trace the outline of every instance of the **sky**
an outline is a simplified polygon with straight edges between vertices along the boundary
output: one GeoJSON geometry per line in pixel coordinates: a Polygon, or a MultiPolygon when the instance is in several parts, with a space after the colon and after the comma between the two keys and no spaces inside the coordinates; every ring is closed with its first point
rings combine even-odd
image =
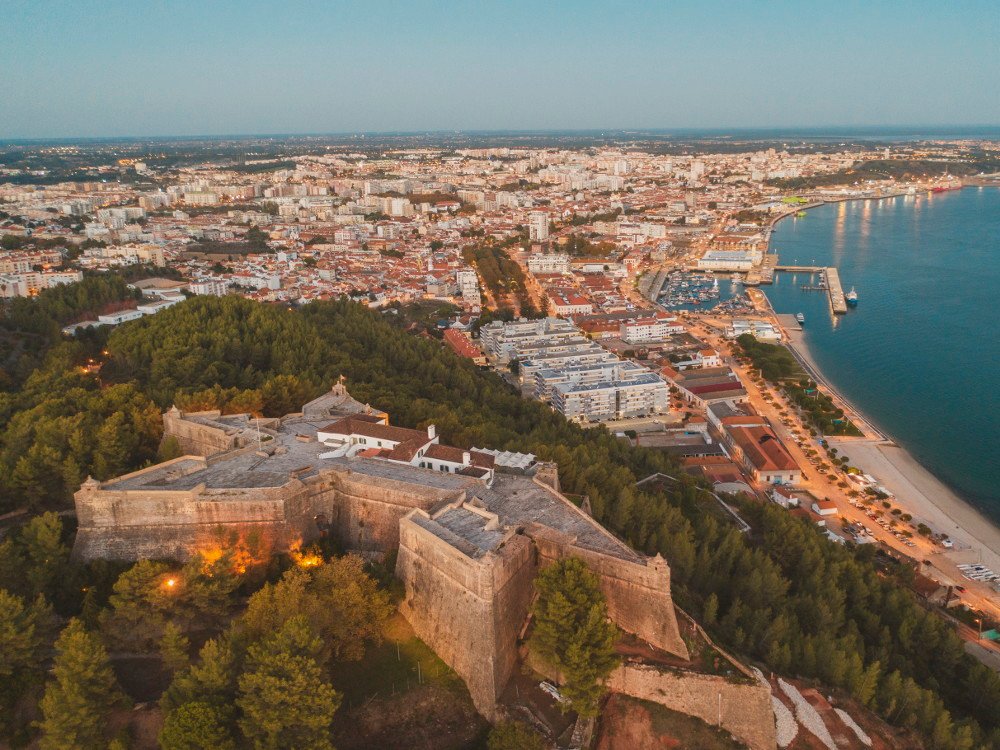
{"type": "Polygon", "coordinates": [[[381,131],[738,128],[1000,124],[1000,0],[826,0],[591,1],[423,2],[256,0],[131,0],[0,0],[0,139],[21,138],[377,132],[381,131]]]}

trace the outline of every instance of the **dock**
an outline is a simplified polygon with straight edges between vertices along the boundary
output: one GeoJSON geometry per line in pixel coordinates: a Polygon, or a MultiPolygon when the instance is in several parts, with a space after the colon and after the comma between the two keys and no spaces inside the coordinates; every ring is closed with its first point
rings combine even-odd
{"type": "Polygon", "coordinates": [[[847,314],[847,306],[844,294],[841,285],[837,268],[833,267],[828,267],[824,272],[831,304],[834,313],[839,314],[847,314]]]}
{"type": "MultiPolygon", "coordinates": [[[[775,266],[775,271],[814,273],[822,273],[825,284],[825,289],[828,293],[832,309],[835,314],[846,314],[848,309],[844,293],[840,282],[838,268],[830,267],[787,265],[775,266]]],[[[804,288],[819,290],[823,286],[809,286],[804,288]]]]}

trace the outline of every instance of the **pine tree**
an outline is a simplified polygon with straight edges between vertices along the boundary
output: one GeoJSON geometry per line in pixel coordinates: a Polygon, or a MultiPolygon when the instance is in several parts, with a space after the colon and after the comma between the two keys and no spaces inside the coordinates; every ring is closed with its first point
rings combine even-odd
{"type": "Polygon", "coordinates": [[[235,698],[238,663],[236,652],[229,638],[221,637],[207,641],[200,651],[198,662],[190,665],[177,674],[161,700],[161,706],[168,712],[186,703],[195,702],[205,702],[217,708],[228,710],[235,698]]]}
{"type": "Polygon", "coordinates": [[[186,703],[168,713],[158,739],[162,750],[233,750],[236,746],[227,726],[224,714],[218,707],[205,702],[197,701],[186,703]]]}
{"type": "Polygon", "coordinates": [[[564,676],[563,691],[574,709],[582,715],[594,715],[604,690],[603,682],[619,662],[613,646],[618,632],[608,618],[605,600],[600,590],[598,577],[578,558],[567,558],[542,569],[535,582],[538,598],[533,609],[534,623],[531,646],[541,658],[564,676]]]}
{"type": "Polygon", "coordinates": [[[342,697],[323,678],[323,672],[316,659],[322,648],[321,640],[313,633],[304,617],[298,616],[288,620],[273,636],[249,647],[246,671],[240,676],[237,703],[243,715],[239,723],[245,737],[257,750],[278,750],[282,748],[299,748],[317,750],[331,750],[329,735],[330,724],[342,697]]]}
{"type": "Polygon", "coordinates": [[[34,689],[41,680],[45,652],[51,643],[53,615],[43,596],[39,596],[32,604],[28,605],[19,597],[0,588],[0,736],[9,736],[16,728],[13,718],[13,707],[28,691],[34,689]]]}
{"type": "Polygon", "coordinates": [[[719,603],[718,598],[715,593],[711,593],[706,600],[704,605],[702,621],[706,627],[711,627],[715,625],[717,619],[719,603]]]}
{"type": "Polygon", "coordinates": [[[96,749],[106,746],[107,717],[112,708],[123,700],[105,649],[98,637],[86,631],[79,620],[73,618],[56,641],[56,655],[53,670],[53,678],[48,685],[41,703],[43,719],[38,725],[42,732],[39,744],[40,750],[63,750],[67,748],[96,749]]]}
{"type": "Polygon", "coordinates": [[[879,683],[881,666],[879,662],[875,661],[866,667],[861,673],[856,681],[848,685],[849,690],[855,699],[864,706],[872,706],[879,683]]]}
{"type": "Polygon", "coordinates": [[[126,415],[119,410],[105,420],[96,433],[96,443],[94,455],[94,470],[97,477],[101,479],[107,479],[118,475],[125,471],[129,465],[134,446],[131,437],[132,431],[126,415]]]}
{"type": "Polygon", "coordinates": [[[41,593],[50,597],[64,575],[69,559],[69,550],[62,541],[63,524],[58,515],[52,512],[48,512],[31,519],[18,536],[18,541],[26,561],[27,581],[34,596],[41,593]]]}
{"type": "Polygon", "coordinates": [[[172,622],[167,622],[164,627],[162,636],[159,643],[159,649],[164,668],[173,675],[188,666],[190,642],[178,626],[172,622]]]}

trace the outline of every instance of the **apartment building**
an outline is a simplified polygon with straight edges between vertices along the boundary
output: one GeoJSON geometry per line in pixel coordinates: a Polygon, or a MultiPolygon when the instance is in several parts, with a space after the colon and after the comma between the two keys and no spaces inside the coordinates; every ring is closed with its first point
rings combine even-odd
{"type": "Polygon", "coordinates": [[[648,373],[626,381],[613,380],[590,384],[558,383],[552,390],[552,406],[569,420],[580,422],[600,422],[612,420],[645,417],[666,413],[669,409],[669,395],[666,383],[654,373],[648,373]]]}
{"type": "Polygon", "coordinates": [[[530,240],[539,242],[547,240],[549,236],[549,219],[548,214],[543,211],[534,211],[529,214],[529,221],[528,223],[530,240]]]}
{"type": "Polygon", "coordinates": [[[550,401],[554,387],[562,383],[581,384],[585,385],[611,381],[627,381],[643,375],[649,374],[649,370],[636,363],[626,360],[609,359],[604,361],[560,368],[547,368],[533,372],[536,399],[543,401],[550,401]]]}
{"type": "Polygon", "coordinates": [[[564,253],[533,253],[528,257],[527,264],[529,271],[534,274],[546,274],[567,273],[570,269],[570,259],[568,255],[564,253]]]}
{"type": "Polygon", "coordinates": [[[536,320],[521,320],[509,322],[495,321],[483,327],[480,332],[480,343],[486,353],[503,364],[516,357],[521,356],[521,352],[530,352],[532,346],[565,338],[580,338],[580,333],[570,321],[550,317],[536,320]]]}

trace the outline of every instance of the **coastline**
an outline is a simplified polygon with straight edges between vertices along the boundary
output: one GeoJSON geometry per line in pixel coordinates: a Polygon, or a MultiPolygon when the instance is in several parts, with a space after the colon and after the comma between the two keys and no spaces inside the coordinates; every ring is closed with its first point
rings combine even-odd
{"type": "Polygon", "coordinates": [[[781,316],[775,315],[787,337],[786,345],[815,380],[843,405],[862,429],[868,427],[877,435],[860,438],[844,437],[828,437],[828,443],[850,457],[851,463],[874,477],[897,498],[897,505],[912,515],[914,523],[924,522],[936,532],[947,534],[955,548],[935,553],[935,564],[937,577],[947,584],[964,586],[990,599],[997,610],[997,594],[986,585],[965,580],[955,565],[968,562],[978,562],[1000,573],[1000,526],[936,476],[862,412],[845,399],[823,374],[811,354],[803,328],[786,325],[781,316]]]}

